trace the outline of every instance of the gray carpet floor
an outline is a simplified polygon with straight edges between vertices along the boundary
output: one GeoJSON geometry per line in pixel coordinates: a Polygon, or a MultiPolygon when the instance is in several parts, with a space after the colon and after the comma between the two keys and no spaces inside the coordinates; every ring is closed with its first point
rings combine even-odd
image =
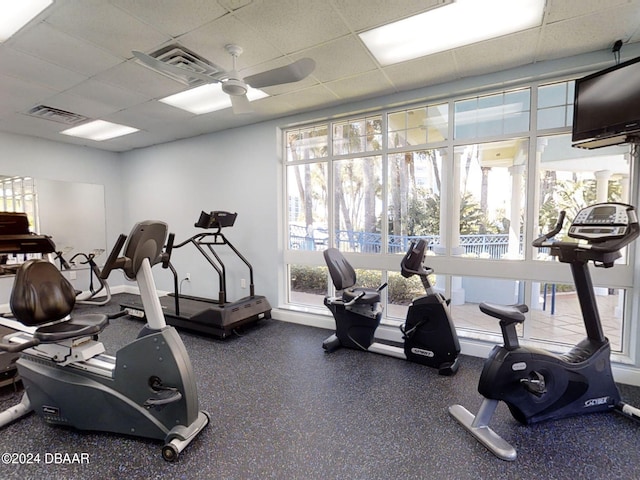
{"type": "MultiPolygon", "coordinates": [[[[500,405],[492,422],[493,428],[519,451],[516,462],[505,462],[493,456],[450,417],[446,407],[457,402],[476,412],[481,400],[476,388],[483,359],[462,356],[460,370],[455,377],[440,377],[434,369],[389,357],[344,349],[326,355],[320,345],[330,331],[265,319],[242,335],[222,340],[180,331],[196,373],[200,404],[211,416],[210,424],[181,455],[176,463],[165,462],[160,456],[161,443],[137,438],[48,426],[34,414],[4,428],[0,434],[0,453],[40,453],[41,463],[23,465],[0,463],[0,478],[43,479],[377,479],[569,479],[640,479],[640,424],[614,413],[588,415],[527,426],[515,422],[505,405],[500,405]],[[46,454],[86,454],[89,464],[58,464],[44,462],[46,454]]],[[[143,322],[128,316],[113,321],[100,337],[110,354],[136,336],[143,322]]],[[[20,394],[9,387],[0,391],[0,409],[5,409],[20,400],[20,394]]],[[[623,399],[640,406],[640,388],[620,385],[623,399]]],[[[110,304],[97,310],[117,312],[123,295],[116,295],[110,304]]]]}

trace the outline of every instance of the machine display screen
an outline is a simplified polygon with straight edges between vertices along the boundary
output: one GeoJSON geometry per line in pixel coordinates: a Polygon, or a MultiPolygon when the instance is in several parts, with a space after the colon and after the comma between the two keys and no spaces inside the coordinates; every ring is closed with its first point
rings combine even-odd
{"type": "Polygon", "coordinates": [[[587,219],[587,223],[603,223],[603,221],[610,220],[616,213],[616,206],[603,206],[593,208],[587,219]]]}

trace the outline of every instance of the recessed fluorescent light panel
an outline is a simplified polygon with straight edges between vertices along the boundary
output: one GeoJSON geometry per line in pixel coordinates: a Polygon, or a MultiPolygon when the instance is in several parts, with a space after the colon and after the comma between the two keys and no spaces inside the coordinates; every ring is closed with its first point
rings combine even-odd
{"type": "Polygon", "coordinates": [[[129,134],[138,131],[138,129],[101,120],[96,120],[91,122],[62,131],[61,133],[66,135],[84,138],[96,141],[102,141],[129,134]]]}
{"type": "MultiPolygon", "coordinates": [[[[231,107],[231,101],[228,94],[223,92],[220,83],[213,83],[204,85],[160,99],[159,101],[190,112],[197,115],[203,114],[231,107]]],[[[267,94],[261,90],[249,87],[247,93],[247,98],[251,101],[267,97],[267,94]]]]}
{"type": "Polygon", "coordinates": [[[382,66],[405,61],[494,38],[541,25],[546,0],[456,0],[455,2],[420,14],[361,33],[360,38],[382,66]]]}
{"type": "Polygon", "coordinates": [[[0,42],[4,42],[50,5],[53,3],[53,0],[5,0],[0,3],[0,42]]]}

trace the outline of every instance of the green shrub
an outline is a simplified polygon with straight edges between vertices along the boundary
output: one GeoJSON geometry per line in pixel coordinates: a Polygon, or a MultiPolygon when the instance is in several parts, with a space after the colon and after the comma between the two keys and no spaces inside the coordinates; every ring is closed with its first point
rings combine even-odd
{"type": "MultiPolygon", "coordinates": [[[[328,271],[327,267],[298,265],[290,265],[291,287],[292,291],[321,295],[326,295],[328,291],[328,271]]],[[[401,305],[409,305],[414,298],[424,294],[424,288],[419,277],[414,276],[407,279],[398,274],[389,274],[388,279],[388,299],[390,303],[401,305]]],[[[381,283],[381,272],[368,270],[356,270],[357,285],[367,288],[378,288],[381,283]]]]}
{"type": "Polygon", "coordinates": [[[300,292],[323,295],[326,295],[328,291],[328,269],[325,267],[297,265],[291,265],[290,268],[291,284],[291,288],[293,291],[300,292]]]}

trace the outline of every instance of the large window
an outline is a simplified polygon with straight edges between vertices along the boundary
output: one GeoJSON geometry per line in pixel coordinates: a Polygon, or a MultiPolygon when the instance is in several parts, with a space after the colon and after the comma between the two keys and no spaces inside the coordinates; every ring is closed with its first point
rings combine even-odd
{"type": "Polygon", "coordinates": [[[10,177],[0,177],[0,211],[11,212],[22,212],[27,214],[31,231],[38,231],[38,224],[35,180],[31,177],[20,177],[16,176],[10,177]]]}
{"type": "Polygon", "coordinates": [[[452,240],[452,247],[460,247],[460,253],[470,258],[501,259],[521,259],[523,250],[522,246],[524,229],[525,196],[525,176],[528,152],[528,139],[515,139],[505,141],[457,146],[454,150],[455,163],[454,170],[459,174],[453,179],[459,182],[459,204],[455,210],[460,212],[458,224],[458,237],[454,236],[452,240]]]}
{"type": "MultiPolygon", "coordinates": [[[[343,251],[359,273],[359,283],[374,287],[386,281],[388,288],[383,292],[384,324],[401,324],[411,299],[425,292],[418,278],[406,279],[399,274],[399,261],[413,239],[424,238],[429,242],[425,264],[435,270],[430,282],[449,299],[453,320],[461,336],[500,341],[499,323],[478,311],[478,302],[487,301],[506,303],[525,302],[531,307],[525,323],[517,330],[524,341],[553,343],[561,350],[574,342],[583,329],[569,268],[530,246],[533,239],[554,226],[559,210],[566,210],[570,220],[581,207],[600,201],[630,202],[633,171],[627,145],[587,151],[571,147],[570,136],[573,108],[573,80],[526,85],[516,88],[362,115],[285,130],[286,240],[284,251],[288,287],[287,303],[329,314],[322,304],[323,295],[334,293],[321,252],[331,246],[343,251]]],[[[594,276],[604,329],[616,352],[625,352],[628,345],[628,323],[633,275],[631,253],[627,252],[613,269],[597,269],[594,276]]]]}
{"type": "Polygon", "coordinates": [[[388,155],[387,170],[387,212],[388,223],[387,250],[391,253],[404,253],[408,247],[408,242],[417,237],[429,238],[431,245],[439,243],[440,219],[441,173],[442,165],[446,151],[437,149],[430,150],[414,150],[401,153],[392,153],[388,155]]]}

